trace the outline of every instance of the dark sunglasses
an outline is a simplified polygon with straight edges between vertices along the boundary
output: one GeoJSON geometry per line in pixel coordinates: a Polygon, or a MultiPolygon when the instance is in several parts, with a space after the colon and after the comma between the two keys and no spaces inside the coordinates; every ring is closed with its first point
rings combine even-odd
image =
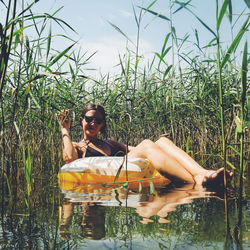
{"type": "Polygon", "coordinates": [[[100,125],[103,121],[103,119],[102,118],[98,118],[91,116],[84,116],[85,121],[88,123],[94,122],[95,124],[100,125]]]}

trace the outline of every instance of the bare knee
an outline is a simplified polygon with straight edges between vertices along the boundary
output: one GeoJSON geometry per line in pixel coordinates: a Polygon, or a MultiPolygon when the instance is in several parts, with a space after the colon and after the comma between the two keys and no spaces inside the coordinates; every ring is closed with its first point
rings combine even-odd
{"type": "Polygon", "coordinates": [[[138,147],[142,148],[146,150],[147,149],[149,149],[156,146],[154,142],[148,139],[143,140],[140,144],[139,143],[137,147],[138,147]]]}
{"type": "Polygon", "coordinates": [[[135,157],[146,157],[147,159],[148,154],[156,149],[160,150],[159,149],[159,146],[157,145],[152,141],[148,139],[146,139],[139,143],[133,150],[132,149],[128,155],[135,157]]]}
{"type": "Polygon", "coordinates": [[[171,140],[165,137],[159,137],[161,138],[157,140],[156,143],[156,144],[160,143],[159,144],[165,143],[163,144],[175,145],[171,140]]]}
{"type": "Polygon", "coordinates": [[[141,151],[146,155],[156,150],[158,151],[161,150],[159,146],[154,142],[148,139],[146,139],[142,141],[138,146],[138,149],[139,147],[141,151]]]}

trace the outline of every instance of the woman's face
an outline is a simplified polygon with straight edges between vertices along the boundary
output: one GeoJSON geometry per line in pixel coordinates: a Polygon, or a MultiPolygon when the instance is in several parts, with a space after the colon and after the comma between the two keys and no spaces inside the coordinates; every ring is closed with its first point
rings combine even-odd
{"type": "Polygon", "coordinates": [[[95,110],[91,110],[87,112],[86,112],[85,116],[82,120],[82,126],[85,136],[90,137],[96,137],[105,124],[103,117],[101,113],[95,110]]]}

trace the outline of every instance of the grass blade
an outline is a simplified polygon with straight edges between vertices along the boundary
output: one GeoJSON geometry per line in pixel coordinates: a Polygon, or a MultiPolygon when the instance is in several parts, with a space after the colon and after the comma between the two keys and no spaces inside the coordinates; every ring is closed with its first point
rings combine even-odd
{"type": "Polygon", "coordinates": [[[7,8],[8,8],[4,1],[2,0],[0,0],[2,2],[0,3],[4,3],[2,4],[7,8]]]}
{"type": "Polygon", "coordinates": [[[250,15],[242,26],[240,30],[234,39],[227,51],[225,56],[224,57],[221,63],[221,67],[222,69],[225,64],[226,64],[229,59],[232,52],[235,51],[239,44],[241,40],[249,25],[249,23],[250,15]]]}
{"type": "Polygon", "coordinates": [[[231,24],[232,22],[232,2],[233,1],[229,0],[228,11],[229,9],[229,20],[231,24]]]}
{"type": "Polygon", "coordinates": [[[71,45],[70,46],[60,53],[50,62],[48,66],[45,67],[50,71],[50,67],[53,65],[60,59],[67,54],[68,50],[69,52],[70,50],[76,43],[75,43],[71,45]]]}
{"type": "Polygon", "coordinates": [[[164,73],[163,78],[164,79],[165,79],[167,75],[170,71],[173,65],[169,65],[171,66],[168,66],[164,73]]]}
{"type": "Polygon", "coordinates": [[[217,37],[217,36],[215,32],[205,23],[196,15],[194,13],[195,16],[201,24],[215,36],[216,39],[217,37]]]}
{"type": "Polygon", "coordinates": [[[240,135],[240,183],[241,189],[243,184],[244,166],[244,130],[245,110],[245,104],[247,88],[247,70],[248,58],[247,60],[248,53],[247,42],[246,40],[244,47],[242,63],[241,76],[242,87],[241,106],[241,128],[242,132],[240,135]]]}
{"type": "Polygon", "coordinates": [[[189,9],[185,7],[187,6],[182,3],[177,1],[174,2],[178,4],[179,4],[179,5],[187,10],[198,19],[199,22],[208,30],[217,38],[217,36],[215,32],[205,23],[193,12],[189,9]]]}
{"type": "Polygon", "coordinates": [[[167,43],[171,34],[172,33],[168,33],[165,38],[164,41],[162,48],[162,55],[164,53],[167,43]]]}
{"type": "Polygon", "coordinates": [[[124,157],[122,162],[118,170],[114,179],[114,182],[116,182],[119,177],[121,170],[125,161],[125,157],[124,157]]]}
{"type": "Polygon", "coordinates": [[[134,6],[133,7],[133,11],[134,17],[138,28],[140,25],[140,21],[139,21],[137,16],[136,13],[134,6]]]}
{"type": "Polygon", "coordinates": [[[155,0],[151,3],[150,4],[147,8],[148,9],[149,9],[159,0],[155,0]]]}
{"type": "Polygon", "coordinates": [[[47,47],[47,52],[46,55],[48,59],[48,57],[50,52],[51,44],[52,33],[51,30],[51,25],[50,27],[48,36],[47,47]]]}
{"type": "Polygon", "coordinates": [[[27,11],[30,10],[35,3],[32,3],[17,16],[20,17],[27,11]]]}
{"type": "Polygon", "coordinates": [[[242,99],[241,97],[242,106],[244,107],[246,99],[247,89],[247,81],[248,61],[247,57],[248,53],[248,44],[246,40],[243,53],[242,66],[241,74],[242,88],[242,99]]]}
{"type": "Polygon", "coordinates": [[[177,13],[179,11],[184,8],[188,9],[187,8],[186,6],[190,4],[189,3],[193,0],[189,0],[189,1],[185,3],[177,1],[174,2],[177,3],[180,5],[181,5],[177,10],[173,12],[173,14],[177,13]]]}
{"type": "Polygon", "coordinates": [[[226,12],[227,8],[229,4],[229,0],[224,0],[223,4],[220,10],[219,16],[217,22],[217,30],[219,30],[221,23],[226,12]]]}
{"type": "Polygon", "coordinates": [[[129,41],[134,45],[135,45],[131,39],[117,26],[112,23],[108,21],[107,21],[111,26],[121,34],[129,41]]]}
{"type": "Polygon", "coordinates": [[[244,0],[246,4],[248,7],[249,9],[250,7],[250,0],[244,0]]]}
{"type": "Polygon", "coordinates": [[[63,24],[76,33],[77,33],[68,23],[63,20],[59,18],[57,18],[53,16],[46,13],[45,12],[46,18],[50,18],[57,22],[63,29],[65,28],[61,25],[63,24]]]}
{"type": "Polygon", "coordinates": [[[149,13],[154,15],[160,18],[165,20],[169,21],[171,20],[167,17],[161,14],[154,11],[152,11],[148,9],[138,6],[140,8],[147,12],[149,12],[149,13]]]}

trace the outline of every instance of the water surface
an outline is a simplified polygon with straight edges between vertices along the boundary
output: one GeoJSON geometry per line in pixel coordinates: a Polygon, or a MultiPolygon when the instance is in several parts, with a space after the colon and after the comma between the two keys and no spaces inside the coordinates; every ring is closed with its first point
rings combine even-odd
{"type": "Polygon", "coordinates": [[[235,195],[228,200],[229,221],[226,223],[223,193],[210,193],[191,185],[179,186],[170,185],[154,189],[147,187],[140,190],[117,187],[88,186],[87,191],[85,186],[75,186],[71,189],[43,181],[43,190],[37,190],[37,194],[29,197],[21,191],[11,202],[9,197],[5,196],[1,203],[2,213],[0,231],[0,248],[5,249],[115,249],[204,249],[240,248],[245,249],[250,248],[250,198],[243,198],[240,207],[237,203],[238,199],[235,195]]]}

